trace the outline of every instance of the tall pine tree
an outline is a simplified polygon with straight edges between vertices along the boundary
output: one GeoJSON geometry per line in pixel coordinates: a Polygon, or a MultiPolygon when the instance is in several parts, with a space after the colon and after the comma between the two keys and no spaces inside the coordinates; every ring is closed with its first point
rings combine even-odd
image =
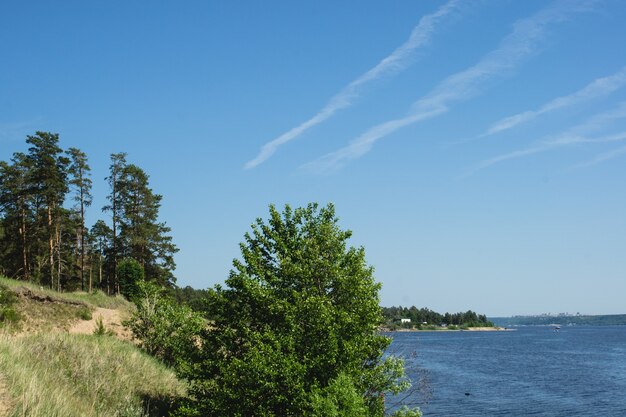
{"type": "MultiPolygon", "coordinates": [[[[79,224],[77,228],[77,243],[79,254],[79,273],[81,285],[81,289],[85,291],[85,279],[84,275],[85,269],[85,237],[86,233],[85,222],[85,209],[92,204],[92,197],[91,193],[92,183],[90,176],[91,169],[87,161],[87,157],[85,153],[76,148],[70,148],[67,153],[69,154],[71,161],[69,168],[69,174],[72,176],[69,182],[74,191],[74,199],[79,217],[79,224]]],[[[92,292],[92,282],[90,278],[88,285],[89,292],[92,292]]]]}

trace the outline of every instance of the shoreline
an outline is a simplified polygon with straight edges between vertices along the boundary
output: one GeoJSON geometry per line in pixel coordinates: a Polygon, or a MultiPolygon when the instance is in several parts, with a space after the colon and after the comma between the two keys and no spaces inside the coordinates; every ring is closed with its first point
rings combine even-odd
{"type": "Polygon", "coordinates": [[[466,329],[450,329],[446,328],[426,329],[405,329],[405,328],[393,330],[386,328],[382,328],[379,330],[386,333],[407,332],[489,332],[512,331],[518,330],[513,328],[499,327],[495,326],[493,327],[470,327],[466,329]]]}

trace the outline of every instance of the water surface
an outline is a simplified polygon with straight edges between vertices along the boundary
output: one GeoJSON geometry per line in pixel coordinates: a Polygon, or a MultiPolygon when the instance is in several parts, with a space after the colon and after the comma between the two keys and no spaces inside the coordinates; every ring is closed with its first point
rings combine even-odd
{"type": "Polygon", "coordinates": [[[393,341],[389,352],[405,357],[409,376],[415,381],[422,381],[422,388],[407,399],[421,407],[425,417],[432,416],[606,416],[626,417],[626,326],[605,326],[601,327],[565,327],[558,331],[548,327],[522,327],[510,332],[430,332],[392,333],[393,341]]]}

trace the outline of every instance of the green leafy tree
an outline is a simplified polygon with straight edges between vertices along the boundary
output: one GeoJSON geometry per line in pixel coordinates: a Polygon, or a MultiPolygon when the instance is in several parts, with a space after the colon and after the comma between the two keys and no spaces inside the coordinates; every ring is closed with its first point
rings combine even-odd
{"type": "Polygon", "coordinates": [[[198,349],[198,336],[200,331],[206,324],[201,315],[193,311],[188,307],[174,302],[171,298],[167,296],[165,290],[154,283],[141,281],[137,282],[138,296],[135,301],[137,309],[127,323],[142,348],[152,355],[157,357],[180,372],[189,366],[198,349]]]}
{"type": "Polygon", "coordinates": [[[180,412],[185,415],[208,416],[304,416],[338,415],[382,416],[385,412],[384,393],[396,393],[407,387],[408,382],[403,376],[402,362],[394,358],[383,359],[383,352],[391,341],[377,332],[377,326],[383,321],[378,296],[380,285],[374,280],[372,267],[366,265],[364,248],[348,247],[351,231],[340,230],[333,205],[322,208],[310,203],[306,208],[292,209],[287,205],[282,213],[271,205],[269,221],[258,219],[241,244],[242,260],[236,260],[225,287],[218,286],[210,293],[208,305],[211,324],[202,334],[201,351],[187,376],[192,385],[191,391],[195,400],[180,412]]]}
{"type": "Polygon", "coordinates": [[[135,302],[141,297],[140,282],[144,280],[144,269],[138,261],[132,258],[125,258],[118,262],[117,269],[117,274],[120,284],[120,293],[129,300],[135,302]]]}

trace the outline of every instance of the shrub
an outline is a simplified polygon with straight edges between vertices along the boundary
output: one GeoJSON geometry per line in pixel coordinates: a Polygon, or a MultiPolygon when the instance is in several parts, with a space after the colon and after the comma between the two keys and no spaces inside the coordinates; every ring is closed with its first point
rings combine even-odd
{"type": "Polygon", "coordinates": [[[130,301],[135,302],[140,296],[140,291],[139,284],[144,278],[144,269],[138,261],[132,258],[124,258],[117,264],[117,273],[120,285],[120,293],[130,301]]]}
{"type": "Polygon", "coordinates": [[[111,330],[108,330],[104,324],[102,317],[103,316],[99,316],[96,320],[96,326],[93,332],[94,335],[99,336],[111,336],[115,333],[111,330]]]}
{"type": "Polygon", "coordinates": [[[129,326],[135,338],[140,342],[140,346],[148,353],[160,359],[167,364],[179,368],[185,366],[189,361],[189,357],[197,350],[198,344],[197,336],[205,323],[200,314],[193,311],[188,307],[175,304],[171,299],[167,297],[164,290],[154,284],[141,281],[137,282],[138,296],[136,300],[137,309],[125,324],[129,326]]]}
{"type": "Polygon", "coordinates": [[[0,286],[0,326],[4,323],[15,323],[19,321],[20,317],[16,310],[13,307],[13,306],[17,300],[15,293],[9,290],[5,286],[0,286]]]}
{"type": "Polygon", "coordinates": [[[78,317],[82,320],[90,320],[93,318],[91,309],[90,308],[85,306],[80,308],[79,309],[77,313],[78,317]]]}
{"type": "Polygon", "coordinates": [[[20,317],[16,310],[10,307],[2,307],[4,308],[0,308],[0,324],[5,323],[15,323],[19,321],[20,317]]]}

